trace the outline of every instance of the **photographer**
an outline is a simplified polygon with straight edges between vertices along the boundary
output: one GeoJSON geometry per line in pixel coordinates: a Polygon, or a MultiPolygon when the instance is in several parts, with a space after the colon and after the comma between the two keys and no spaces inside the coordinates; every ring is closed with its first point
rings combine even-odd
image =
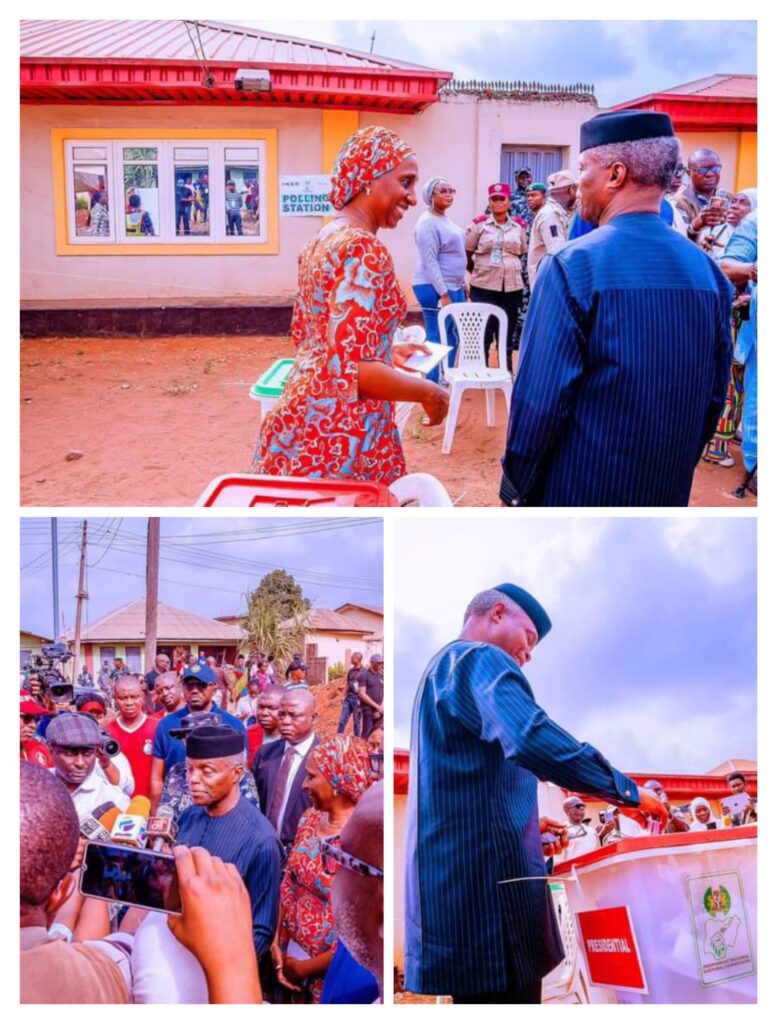
{"type": "MultiPolygon", "coordinates": [[[[67,787],[80,822],[88,817],[96,807],[107,802],[113,803],[122,811],[127,808],[131,798],[117,785],[110,784],[100,773],[97,766],[98,754],[106,742],[106,735],[95,720],[90,715],[64,712],[55,717],[48,725],[47,736],[55,773],[67,787]]],[[[107,755],[103,754],[101,760],[105,759],[107,755]]]]}

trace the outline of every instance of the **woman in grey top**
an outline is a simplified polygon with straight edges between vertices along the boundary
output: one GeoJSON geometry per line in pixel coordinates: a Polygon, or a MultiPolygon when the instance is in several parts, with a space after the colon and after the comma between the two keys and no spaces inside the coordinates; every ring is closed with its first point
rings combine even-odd
{"type": "MultiPolygon", "coordinates": [[[[427,208],[415,226],[415,240],[418,252],[418,261],[413,278],[413,291],[424,314],[426,334],[429,341],[439,343],[438,320],[438,308],[453,302],[466,301],[465,280],[467,260],[464,241],[465,232],[446,215],[453,203],[456,190],[443,177],[433,177],[423,186],[422,195],[427,208]]],[[[448,366],[454,366],[458,338],[453,324],[449,321],[447,329],[447,342],[452,349],[448,356],[448,366]]],[[[428,376],[435,381],[439,379],[439,367],[435,368],[428,376]]]]}

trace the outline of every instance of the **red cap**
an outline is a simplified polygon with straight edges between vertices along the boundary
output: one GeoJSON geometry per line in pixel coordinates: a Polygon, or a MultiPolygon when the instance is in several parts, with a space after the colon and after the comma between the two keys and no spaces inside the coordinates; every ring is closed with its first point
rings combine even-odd
{"type": "Polygon", "coordinates": [[[96,715],[101,715],[105,713],[106,707],[98,701],[91,700],[85,703],[79,708],[79,712],[95,714],[96,715]]]}
{"type": "Polygon", "coordinates": [[[497,183],[489,186],[488,189],[488,196],[501,195],[508,199],[510,198],[511,190],[510,186],[505,183],[497,183]]]}
{"type": "Polygon", "coordinates": [[[20,693],[20,714],[37,715],[43,716],[49,713],[46,708],[35,701],[29,694],[20,693]]]}

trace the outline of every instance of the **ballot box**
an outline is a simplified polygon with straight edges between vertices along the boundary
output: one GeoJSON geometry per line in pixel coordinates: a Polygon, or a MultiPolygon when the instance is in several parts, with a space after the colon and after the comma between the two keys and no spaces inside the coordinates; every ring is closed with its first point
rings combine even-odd
{"type": "Polygon", "coordinates": [[[295,362],[293,358],[276,360],[266,372],[254,383],[249,392],[249,397],[260,404],[260,420],[273,409],[281,395],[295,362]]]}
{"type": "Polygon", "coordinates": [[[562,884],[577,942],[577,960],[584,982],[579,988],[612,996],[619,1003],[755,1003],[757,994],[756,869],[757,825],[739,828],[630,838],[562,863],[554,869],[551,885],[562,884]]]}
{"type": "Polygon", "coordinates": [[[201,507],[233,507],[252,508],[260,506],[292,507],[381,507],[398,505],[398,501],[385,485],[357,480],[337,480],[244,474],[231,474],[215,478],[205,489],[195,504],[201,507]]]}

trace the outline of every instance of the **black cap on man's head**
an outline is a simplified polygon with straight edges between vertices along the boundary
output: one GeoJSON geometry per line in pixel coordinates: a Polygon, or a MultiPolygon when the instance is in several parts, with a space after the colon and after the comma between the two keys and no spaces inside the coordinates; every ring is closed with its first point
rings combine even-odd
{"type": "Polygon", "coordinates": [[[235,729],[228,725],[204,725],[194,729],[188,736],[186,740],[186,758],[203,760],[230,756],[242,753],[245,748],[243,735],[235,729]]]}
{"type": "Polygon", "coordinates": [[[619,110],[599,114],[583,123],[580,128],[580,152],[596,147],[617,143],[660,137],[674,137],[674,131],[671,119],[667,114],[652,111],[630,110],[619,110]]]}
{"type": "Polygon", "coordinates": [[[535,626],[538,636],[538,642],[551,630],[551,620],[539,601],[523,588],[511,583],[504,583],[493,588],[508,597],[524,610],[535,626]]]}

